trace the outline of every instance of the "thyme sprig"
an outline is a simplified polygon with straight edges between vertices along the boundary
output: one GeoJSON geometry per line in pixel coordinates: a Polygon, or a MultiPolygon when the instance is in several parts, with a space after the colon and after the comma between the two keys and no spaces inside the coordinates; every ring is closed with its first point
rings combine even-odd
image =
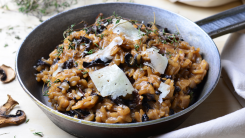
{"type": "Polygon", "coordinates": [[[83,74],[84,75],[88,73],[88,71],[84,71],[86,72],[82,72],[83,74]]]}
{"type": "Polygon", "coordinates": [[[71,42],[68,47],[68,50],[71,49],[75,50],[75,46],[71,45],[73,44],[71,42]]]}
{"type": "Polygon", "coordinates": [[[27,119],[25,123],[28,123],[29,121],[29,119],[27,119]]]}
{"type": "Polygon", "coordinates": [[[172,53],[169,51],[168,50],[165,54],[169,56],[170,59],[172,57],[172,53]]]}
{"type": "Polygon", "coordinates": [[[96,43],[93,44],[97,45],[95,46],[102,50],[102,48],[96,43]]]}
{"type": "Polygon", "coordinates": [[[119,18],[116,22],[117,25],[120,21],[120,20],[119,18]]]}
{"type": "Polygon", "coordinates": [[[140,50],[139,49],[139,45],[137,44],[135,45],[134,46],[136,51],[140,50]]]}
{"type": "Polygon", "coordinates": [[[64,45],[63,45],[57,48],[58,55],[57,53],[58,58],[61,54],[62,54],[64,49],[64,45]]]}
{"type": "Polygon", "coordinates": [[[47,79],[45,83],[49,85],[46,86],[51,87],[51,84],[49,78],[48,81],[47,79]]]}
{"type": "Polygon", "coordinates": [[[46,90],[43,94],[43,96],[50,96],[48,94],[49,90],[46,90]]]}
{"type": "Polygon", "coordinates": [[[88,54],[93,54],[95,50],[94,49],[90,49],[92,50],[88,50],[90,51],[86,53],[88,54]]]}
{"type": "Polygon", "coordinates": [[[39,135],[37,136],[43,137],[43,133],[41,132],[36,132],[32,134],[37,135],[39,135]]]}
{"type": "MultiPolygon", "coordinates": [[[[71,6],[72,5],[77,4],[77,0],[14,0],[14,1],[19,7],[19,12],[21,12],[25,14],[32,15],[36,17],[41,21],[42,21],[42,17],[46,15],[49,15],[54,13],[58,13],[62,11],[66,8],[71,6]]],[[[9,8],[7,7],[6,7],[7,9],[9,8]]]]}
{"type": "Polygon", "coordinates": [[[59,79],[57,79],[53,82],[56,83],[61,82],[61,80],[59,79]]]}
{"type": "Polygon", "coordinates": [[[73,24],[69,27],[68,28],[68,29],[63,32],[63,37],[65,38],[69,36],[73,31],[73,26],[74,28],[75,24],[73,24]]]}

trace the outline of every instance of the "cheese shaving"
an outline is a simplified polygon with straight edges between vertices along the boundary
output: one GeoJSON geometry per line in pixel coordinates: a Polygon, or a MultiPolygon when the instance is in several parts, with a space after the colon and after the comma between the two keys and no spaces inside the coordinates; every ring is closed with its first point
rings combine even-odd
{"type": "Polygon", "coordinates": [[[58,73],[63,71],[63,67],[62,69],[63,63],[59,63],[58,66],[58,67],[54,73],[53,71],[52,77],[55,77],[58,73]]]}
{"type": "Polygon", "coordinates": [[[126,20],[122,19],[113,19],[112,21],[114,26],[113,27],[113,33],[119,34],[122,33],[125,38],[128,39],[133,40],[133,41],[141,39],[143,34],[145,34],[145,33],[141,31],[136,29],[131,23],[126,20]],[[117,20],[121,20],[118,22],[117,24],[117,20]]]}
{"type": "Polygon", "coordinates": [[[120,45],[124,42],[123,41],[120,37],[115,37],[117,38],[114,38],[110,44],[102,50],[100,50],[93,54],[86,56],[89,60],[94,60],[98,58],[99,58],[103,61],[106,62],[112,59],[113,58],[110,54],[110,53],[114,46],[119,45],[120,45]]]}
{"type": "Polygon", "coordinates": [[[148,53],[148,57],[150,58],[151,62],[151,63],[146,62],[146,63],[143,64],[149,66],[152,68],[156,71],[162,74],[164,74],[168,63],[168,59],[164,56],[163,56],[157,52],[159,52],[159,49],[158,49],[154,47],[148,49],[145,51],[141,53],[144,54],[148,53]]]}
{"type": "Polygon", "coordinates": [[[89,72],[89,76],[90,76],[93,82],[97,89],[100,93],[102,97],[111,96],[113,100],[120,96],[125,96],[128,94],[133,94],[131,93],[135,90],[134,89],[132,85],[128,79],[125,74],[118,66],[114,64],[115,65],[105,67],[96,71],[93,72],[89,72]]]}
{"type": "Polygon", "coordinates": [[[169,94],[170,90],[170,86],[169,85],[162,82],[161,81],[159,88],[157,89],[161,92],[162,92],[159,96],[159,100],[158,98],[159,103],[162,103],[163,102],[163,98],[164,98],[169,94]]]}

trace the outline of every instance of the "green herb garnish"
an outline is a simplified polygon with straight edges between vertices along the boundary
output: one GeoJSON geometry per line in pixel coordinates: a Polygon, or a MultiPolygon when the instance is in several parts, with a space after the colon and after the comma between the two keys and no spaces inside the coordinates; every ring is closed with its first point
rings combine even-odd
{"type": "Polygon", "coordinates": [[[29,119],[27,119],[25,123],[28,123],[29,121],[29,119]]]}
{"type": "Polygon", "coordinates": [[[43,137],[43,133],[41,132],[36,132],[32,134],[37,135],[39,135],[37,136],[43,137]]]}
{"type": "Polygon", "coordinates": [[[92,53],[96,50],[92,49],[88,52],[86,53],[89,54],[94,54],[92,53]]]}
{"type": "Polygon", "coordinates": [[[9,10],[9,6],[8,8],[7,4],[6,4],[1,7],[4,8],[4,7],[8,10],[9,10]]]}
{"type": "Polygon", "coordinates": [[[48,84],[48,87],[51,87],[51,84],[49,78],[48,81],[47,79],[45,83],[48,84]]]}
{"type": "Polygon", "coordinates": [[[170,59],[172,55],[171,52],[167,51],[167,53],[164,53],[169,56],[170,59]]]}
{"type": "Polygon", "coordinates": [[[99,36],[102,40],[104,36],[104,34],[101,34],[101,35],[99,36]]]}
{"type": "Polygon", "coordinates": [[[190,101],[192,101],[194,96],[192,95],[194,94],[192,90],[190,93],[190,101]]]}
{"type": "Polygon", "coordinates": [[[5,44],[4,47],[7,47],[8,45],[9,44],[5,44]]]}
{"type": "Polygon", "coordinates": [[[57,53],[58,58],[63,52],[64,46],[64,45],[63,45],[57,48],[58,55],[57,53]]]}
{"type": "Polygon", "coordinates": [[[115,12],[114,10],[113,15],[115,17],[119,16],[115,13],[115,12]]]}
{"type": "Polygon", "coordinates": [[[75,47],[70,43],[68,47],[68,50],[71,49],[75,50],[75,47]]]}
{"type": "Polygon", "coordinates": [[[135,24],[139,21],[135,20],[131,20],[129,21],[133,24],[135,24]]]}
{"type": "Polygon", "coordinates": [[[120,21],[120,20],[119,18],[116,22],[117,25],[120,21]]]}
{"type": "Polygon", "coordinates": [[[61,82],[61,80],[59,79],[57,79],[53,82],[56,83],[61,82]]]}
{"type": "Polygon", "coordinates": [[[69,36],[72,32],[73,30],[73,26],[74,28],[75,24],[73,24],[69,27],[68,28],[68,29],[63,32],[63,37],[65,38],[69,36]]]}
{"type": "Polygon", "coordinates": [[[84,71],[86,72],[82,72],[83,74],[84,75],[88,73],[88,71],[84,71]]]}
{"type": "Polygon", "coordinates": [[[109,23],[113,20],[111,18],[106,20],[108,21],[107,22],[109,23]]]}
{"type": "Polygon", "coordinates": [[[163,28],[163,35],[165,35],[165,30],[163,28]]]}
{"type": "Polygon", "coordinates": [[[150,30],[145,29],[146,35],[148,35],[153,31],[150,30]]]}
{"type": "Polygon", "coordinates": [[[44,96],[50,96],[48,94],[49,90],[46,90],[43,95],[44,96]]]}
{"type": "Polygon", "coordinates": [[[134,46],[136,51],[138,51],[139,47],[139,45],[137,44],[135,45],[134,46]]]}
{"type": "Polygon", "coordinates": [[[20,40],[21,38],[19,36],[15,36],[16,39],[20,40]]]}
{"type": "Polygon", "coordinates": [[[93,43],[99,48],[100,48],[97,43],[93,43]]]}
{"type": "Polygon", "coordinates": [[[164,40],[163,43],[166,44],[167,44],[166,40],[164,40]]]}
{"type": "Polygon", "coordinates": [[[102,50],[101,46],[100,48],[99,45],[96,43],[94,43],[96,46],[97,47],[102,50]]]}
{"type": "Polygon", "coordinates": [[[156,34],[157,34],[157,30],[152,31],[156,34]]]}
{"type": "Polygon", "coordinates": [[[45,84],[46,82],[46,84],[50,82],[49,78],[48,80],[46,80],[45,84]]]}
{"type": "MultiPolygon", "coordinates": [[[[77,4],[77,0],[14,0],[14,1],[17,5],[19,7],[19,11],[25,14],[29,14],[34,16],[38,18],[41,22],[42,21],[42,17],[46,15],[49,15],[55,12],[59,13],[59,12],[64,10],[66,7],[70,7],[72,5],[77,4]]],[[[7,5],[6,4],[6,9],[8,9],[7,5]]]]}

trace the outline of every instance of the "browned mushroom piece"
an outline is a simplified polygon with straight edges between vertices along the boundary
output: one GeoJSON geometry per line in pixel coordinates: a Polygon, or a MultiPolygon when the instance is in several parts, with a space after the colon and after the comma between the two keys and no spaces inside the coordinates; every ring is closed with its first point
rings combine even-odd
{"type": "Polygon", "coordinates": [[[5,83],[11,82],[11,81],[15,79],[15,71],[10,67],[3,64],[4,65],[0,66],[0,80],[5,83]]]}
{"type": "Polygon", "coordinates": [[[2,127],[10,125],[18,125],[24,122],[25,122],[26,118],[25,112],[20,110],[19,109],[16,113],[16,115],[9,115],[10,111],[18,104],[20,104],[17,101],[13,100],[11,96],[9,94],[8,96],[8,100],[0,109],[0,127],[2,127]]]}

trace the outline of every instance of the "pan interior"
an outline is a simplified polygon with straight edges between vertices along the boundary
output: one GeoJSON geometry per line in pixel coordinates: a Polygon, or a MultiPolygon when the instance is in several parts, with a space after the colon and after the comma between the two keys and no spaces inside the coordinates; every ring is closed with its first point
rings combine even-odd
{"type": "Polygon", "coordinates": [[[99,13],[103,13],[105,17],[111,16],[114,12],[120,16],[127,18],[134,19],[140,21],[144,21],[145,24],[154,20],[154,12],[156,19],[156,24],[169,29],[171,33],[179,32],[182,36],[184,40],[188,42],[192,46],[201,48],[199,49],[203,57],[209,64],[209,70],[207,75],[203,82],[198,90],[200,92],[200,96],[198,97],[198,101],[191,106],[196,106],[202,102],[211,92],[215,86],[218,80],[220,72],[220,57],[217,48],[211,38],[199,27],[194,23],[187,19],[174,13],[170,12],[166,10],[154,7],[142,5],[126,3],[108,3],[106,4],[101,4],[86,6],[75,9],[59,14],[44,22],[31,32],[27,38],[23,42],[18,52],[17,59],[16,67],[19,78],[21,82],[25,88],[31,95],[44,104],[50,107],[52,106],[48,101],[48,97],[42,95],[42,88],[43,84],[36,81],[34,73],[37,73],[33,67],[41,57],[48,58],[49,53],[63,40],[63,31],[67,29],[71,24],[78,23],[83,20],[91,24],[95,21],[95,19],[99,13]]]}

